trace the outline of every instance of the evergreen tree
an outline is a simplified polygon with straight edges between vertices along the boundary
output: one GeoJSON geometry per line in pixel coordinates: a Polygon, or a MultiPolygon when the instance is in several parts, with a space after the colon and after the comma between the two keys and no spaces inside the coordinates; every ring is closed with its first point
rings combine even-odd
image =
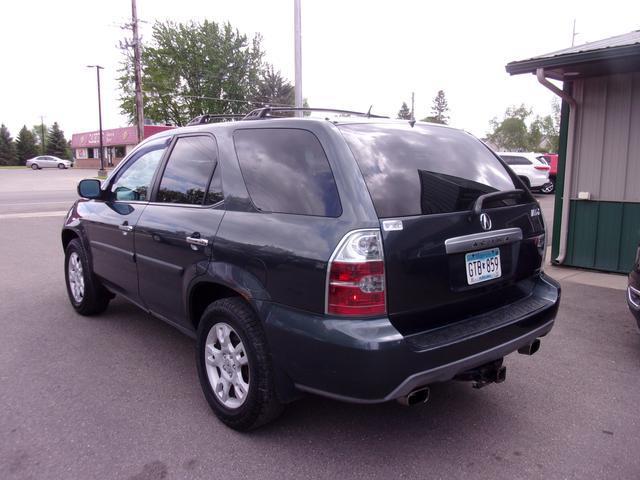
{"type": "Polygon", "coordinates": [[[11,165],[17,165],[17,159],[14,142],[7,127],[3,123],[0,127],[0,165],[6,166],[11,165]]]}
{"type": "Polygon", "coordinates": [[[48,132],[46,143],[46,153],[60,158],[69,158],[68,151],[68,145],[63,132],[59,127],[56,121],[48,132]]]}
{"type": "Polygon", "coordinates": [[[445,94],[443,90],[439,90],[436,96],[433,101],[431,112],[432,115],[429,117],[433,123],[447,124],[449,119],[449,115],[448,114],[449,110],[448,103],[446,99],[445,94]]]}
{"type": "MultiPolygon", "coordinates": [[[[279,106],[293,106],[295,102],[295,96],[294,87],[281,75],[280,71],[276,71],[272,65],[266,64],[264,69],[261,73],[256,97],[257,103],[262,105],[279,106]]],[[[252,103],[252,108],[258,106],[252,103]]]]}
{"type": "Polygon", "coordinates": [[[406,102],[403,102],[399,111],[396,118],[400,119],[411,120],[411,112],[406,102]]]}
{"type": "Polygon", "coordinates": [[[31,131],[24,125],[20,131],[15,143],[18,161],[20,165],[25,165],[25,161],[38,155],[40,151],[35,137],[31,131]]]}

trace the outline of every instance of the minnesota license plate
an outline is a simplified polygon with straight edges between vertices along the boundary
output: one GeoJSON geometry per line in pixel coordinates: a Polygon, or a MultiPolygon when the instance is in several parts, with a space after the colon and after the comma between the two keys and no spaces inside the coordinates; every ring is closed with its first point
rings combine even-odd
{"type": "Polygon", "coordinates": [[[499,248],[492,249],[468,253],[465,255],[467,282],[471,285],[501,277],[501,271],[500,252],[499,248]]]}

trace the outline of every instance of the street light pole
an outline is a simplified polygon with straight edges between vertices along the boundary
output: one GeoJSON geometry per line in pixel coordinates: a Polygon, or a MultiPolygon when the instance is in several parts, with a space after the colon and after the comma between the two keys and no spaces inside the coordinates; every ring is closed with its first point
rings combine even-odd
{"type": "Polygon", "coordinates": [[[97,65],[88,65],[87,68],[96,68],[97,82],[98,100],[99,122],[99,148],[100,168],[98,172],[98,176],[106,176],[106,170],[104,169],[104,165],[103,138],[102,120],[101,109],[101,103],[100,80],[100,71],[104,67],[97,65]]]}
{"type": "MultiPolygon", "coordinates": [[[[300,0],[294,0],[294,39],[295,61],[295,83],[294,87],[295,95],[295,107],[299,108],[303,108],[302,83],[301,36],[301,9],[300,0]]],[[[296,112],[298,116],[302,116],[302,112],[296,112]]]]}

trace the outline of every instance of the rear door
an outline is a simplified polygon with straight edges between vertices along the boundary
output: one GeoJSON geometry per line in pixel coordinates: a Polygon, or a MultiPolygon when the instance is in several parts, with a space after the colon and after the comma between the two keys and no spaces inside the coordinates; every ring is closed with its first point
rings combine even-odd
{"type": "Polygon", "coordinates": [[[143,212],[136,226],[135,235],[136,255],[140,293],[142,300],[153,313],[186,328],[190,328],[185,300],[190,281],[206,271],[212,251],[214,238],[224,213],[221,180],[216,140],[213,136],[200,134],[181,136],[175,140],[150,203],[143,212]]]}
{"type": "Polygon", "coordinates": [[[452,323],[527,294],[527,286],[519,282],[533,276],[540,267],[541,259],[536,246],[543,231],[543,224],[537,204],[526,189],[520,197],[485,201],[478,215],[471,210],[480,195],[523,188],[519,181],[489,149],[471,135],[449,128],[416,124],[413,128],[408,124],[377,125],[365,124],[339,126],[353,153],[364,177],[380,221],[384,247],[388,312],[393,323],[405,334],[452,323]]]}

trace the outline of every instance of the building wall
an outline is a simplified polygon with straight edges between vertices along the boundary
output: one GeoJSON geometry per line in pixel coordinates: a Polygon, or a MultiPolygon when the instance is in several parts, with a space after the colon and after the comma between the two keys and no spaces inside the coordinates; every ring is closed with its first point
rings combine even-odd
{"type": "MultiPolygon", "coordinates": [[[[578,103],[574,141],[574,161],[566,264],[581,267],[622,273],[630,271],[640,237],[640,72],[582,79],[573,82],[573,95],[578,103]],[[590,192],[591,200],[578,200],[578,192],[590,192]]],[[[558,250],[554,244],[554,254],[558,250]]]]}
{"type": "Polygon", "coordinates": [[[579,104],[574,147],[574,165],[571,198],[576,199],[579,192],[590,192],[593,200],[604,201],[640,202],[640,72],[590,78],[574,82],[573,94],[579,104]]]}

